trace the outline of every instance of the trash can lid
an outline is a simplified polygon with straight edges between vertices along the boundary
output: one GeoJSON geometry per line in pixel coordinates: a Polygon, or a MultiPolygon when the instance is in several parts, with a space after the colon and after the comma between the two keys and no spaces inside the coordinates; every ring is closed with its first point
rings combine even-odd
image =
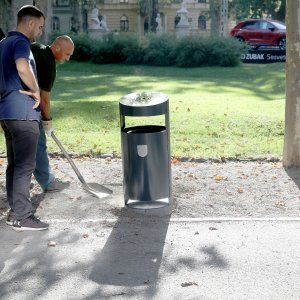
{"type": "Polygon", "coordinates": [[[121,97],[120,102],[120,110],[121,114],[135,116],[133,115],[145,116],[162,114],[167,113],[168,107],[168,95],[158,92],[138,92],[136,93],[132,93],[121,97]]]}
{"type": "Polygon", "coordinates": [[[139,93],[132,93],[124,96],[120,99],[120,103],[127,106],[148,106],[157,105],[166,101],[168,101],[168,97],[164,94],[159,92],[141,92],[139,93]]]}

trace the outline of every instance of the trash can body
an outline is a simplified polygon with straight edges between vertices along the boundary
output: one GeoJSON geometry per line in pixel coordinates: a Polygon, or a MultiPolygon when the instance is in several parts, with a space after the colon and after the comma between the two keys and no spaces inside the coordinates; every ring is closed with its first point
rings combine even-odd
{"type": "Polygon", "coordinates": [[[152,108],[150,104],[146,107],[141,104],[140,109],[135,106],[132,110],[127,105],[124,109],[124,103],[120,103],[121,131],[122,157],[123,167],[123,183],[125,204],[130,207],[147,209],[150,208],[159,208],[170,204],[171,188],[170,143],[168,117],[168,100],[164,97],[161,104],[156,104],[152,108]],[[156,125],[150,125],[126,127],[125,120],[125,115],[136,116],[142,116],[159,115],[165,114],[166,126],[156,125]]]}

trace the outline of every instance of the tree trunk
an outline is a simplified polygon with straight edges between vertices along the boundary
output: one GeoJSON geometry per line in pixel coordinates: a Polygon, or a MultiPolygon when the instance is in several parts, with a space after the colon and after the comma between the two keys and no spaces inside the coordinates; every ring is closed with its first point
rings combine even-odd
{"type": "Polygon", "coordinates": [[[299,46],[300,42],[300,2],[293,0],[287,0],[286,14],[287,32],[288,39],[286,52],[287,56],[286,67],[286,97],[285,120],[285,131],[283,155],[283,165],[287,167],[293,166],[296,167],[300,167],[300,70],[300,50],[299,46]]]}
{"type": "Polygon", "coordinates": [[[211,35],[214,36],[219,36],[220,32],[220,0],[210,0],[210,6],[211,24],[211,35]]]}

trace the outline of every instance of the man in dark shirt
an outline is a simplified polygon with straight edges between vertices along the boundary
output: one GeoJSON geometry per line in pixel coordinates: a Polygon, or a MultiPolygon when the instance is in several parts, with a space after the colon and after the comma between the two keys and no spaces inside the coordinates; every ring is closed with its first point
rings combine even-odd
{"type": "Polygon", "coordinates": [[[66,35],[58,37],[49,47],[38,43],[33,43],[31,47],[36,63],[38,82],[40,88],[42,121],[40,125],[40,134],[37,148],[36,167],[34,174],[35,178],[42,188],[44,192],[57,192],[67,187],[69,183],[58,180],[53,174],[49,162],[46,143],[46,137],[45,133],[50,137],[53,130],[52,123],[52,118],[50,112],[50,94],[56,78],[56,63],[63,63],[69,60],[74,50],[74,45],[72,39],[66,35]]]}
{"type": "Polygon", "coordinates": [[[34,210],[30,198],[29,188],[32,174],[35,168],[36,149],[39,135],[39,130],[40,112],[39,108],[40,100],[40,93],[35,74],[35,62],[29,44],[42,34],[45,18],[42,12],[37,8],[30,5],[25,5],[18,11],[16,31],[10,31],[7,37],[0,41],[0,122],[3,129],[6,141],[7,158],[6,183],[7,198],[9,203],[10,209],[6,223],[11,226],[15,231],[34,230],[42,230],[47,229],[49,225],[41,221],[34,216],[34,210]]]}

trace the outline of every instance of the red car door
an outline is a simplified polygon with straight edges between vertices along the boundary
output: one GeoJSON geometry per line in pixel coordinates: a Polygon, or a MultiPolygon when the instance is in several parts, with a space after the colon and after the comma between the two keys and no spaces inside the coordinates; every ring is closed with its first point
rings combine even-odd
{"type": "Polygon", "coordinates": [[[244,39],[244,40],[250,44],[255,43],[257,39],[257,31],[259,26],[259,22],[254,20],[251,20],[251,21],[244,22],[246,23],[241,27],[241,35],[244,39]]]}
{"type": "Polygon", "coordinates": [[[276,33],[277,28],[271,23],[267,21],[261,21],[259,25],[260,31],[259,29],[260,34],[259,39],[260,37],[260,42],[261,44],[272,45],[274,44],[274,37],[276,33]]]}

